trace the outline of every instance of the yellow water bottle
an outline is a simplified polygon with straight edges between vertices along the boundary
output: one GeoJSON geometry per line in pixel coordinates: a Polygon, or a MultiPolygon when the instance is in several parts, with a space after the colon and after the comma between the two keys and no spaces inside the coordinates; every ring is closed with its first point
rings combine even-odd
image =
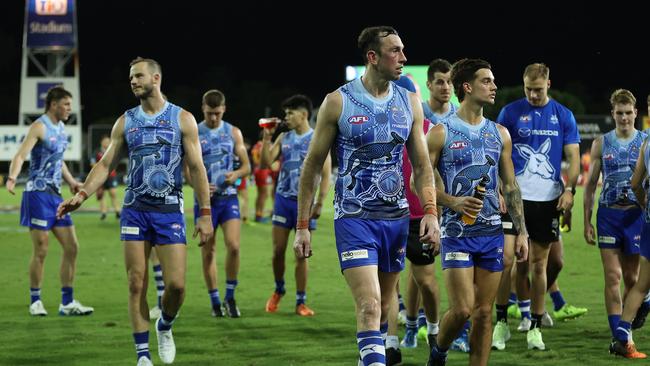
{"type": "MultiPolygon", "coordinates": [[[[473,197],[483,201],[485,197],[486,193],[486,187],[489,179],[485,174],[479,183],[475,188],[474,192],[473,197]]],[[[471,225],[475,223],[477,217],[473,217],[463,214],[462,219],[463,223],[467,225],[471,225]]]]}

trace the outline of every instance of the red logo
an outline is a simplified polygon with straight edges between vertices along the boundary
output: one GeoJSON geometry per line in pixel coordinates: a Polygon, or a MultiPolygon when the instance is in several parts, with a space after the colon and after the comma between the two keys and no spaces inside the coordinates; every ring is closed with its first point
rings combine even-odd
{"type": "Polygon", "coordinates": [[[140,129],[136,127],[133,128],[130,128],[128,131],[128,133],[133,133],[138,131],[140,129]]]}
{"type": "Polygon", "coordinates": [[[609,160],[614,159],[614,155],[611,153],[607,153],[609,154],[605,154],[603,157],[604,160],[609,160]]]}
{"type": "Polygon", "coordinates": [[[356,116],[352,116],[348,119],[348,123],[358,125],[356,124],[361,124],[366,122],[370,120],[369,119],[367,116],[363,115],[360,115],[356,116]]]}
{"type": "Polygon", "coordinates": [[[453,141],[449,146],[450,149],[462,149],[467,147],[468,146],[468,142],[464,141],[453,141]]]}

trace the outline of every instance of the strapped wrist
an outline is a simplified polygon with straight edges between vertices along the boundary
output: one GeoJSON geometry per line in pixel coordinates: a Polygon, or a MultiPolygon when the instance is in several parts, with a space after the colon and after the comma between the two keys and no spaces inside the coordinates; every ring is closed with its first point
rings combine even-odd
{"type": "Polygon", "coordinates": [[[211,208],[209,207],[207,208],[200,208],[199,213],[199,217],[206,216],[211,216],[211,208]]]}
{"type": "Polygon", "coordinates": [[[297,220],[296,229],[296,230],[307,229],[309,228],[309,219],[305,219],[303,220],[297,220]]]}
{"type": "Polygon", "coordinates": [[[80,195],[83,199],[83,201],[87,200],[88,196],[89,196],[86,190],[82,188],[77,193],[77,195],[80,195]]]}

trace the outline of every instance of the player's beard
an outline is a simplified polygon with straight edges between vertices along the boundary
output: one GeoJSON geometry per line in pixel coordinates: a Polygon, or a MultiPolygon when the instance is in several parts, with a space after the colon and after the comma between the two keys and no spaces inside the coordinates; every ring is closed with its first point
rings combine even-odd
{"type": "Polygon", "coordinates": [[[150,85],[143,85],[141,86],[142,92],[139,94],[134,95],[139,99],[142,100],[148,99],[151,96],[153,91],[153,87],[150,85]]]}

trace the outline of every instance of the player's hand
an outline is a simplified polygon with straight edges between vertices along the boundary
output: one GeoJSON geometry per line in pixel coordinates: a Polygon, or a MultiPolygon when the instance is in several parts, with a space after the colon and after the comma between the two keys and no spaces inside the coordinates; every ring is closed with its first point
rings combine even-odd
{"type": "Polygon", "coordinates": [[[561,214],[559,222],[560,224],[560,231],[563,232],[570,232],[572,227],[572,213],[570,210],[566,210],[561,213],[561,214]]]}
{"type": "Polygon", "coordinates": [[[277,124],[276,127],[270,128],[263,128],[263,140],[267,142],[271,142],[271,139],[277,127],[277,124]]]}
{"type": "Polygon", "coordinates": [[[310,219],[317,219],[320,217],[322,209],[322,203],[317,202],[312,205],[311,210],[310,219]]]}
{"type": "Polygon", "coordinates": [[[70,192],[73,194],[75,194],[79,192],[83,187],[83,183],[80,182],[75,180],[71,185],[70,183],[70,192]]]}
{"type": "Polygon", "coordinates": [[[556,208],[559,211],[571,211],[573,205],[574,199],[574,197],[570,190],[565,190],[563,194],[559,197],[558,204],[556,208]]]}
{"type": "Polygon", "coordinates": [[[203,246],[212,236],[214,234],[213,229],[212,223],[212,219],[210,215],[205,215],[199,217],[195,226],[195,229],[192,237],[195,238],[199,235],[200,243],[199,241],[199,246],[203,246]]]}
{"type": "Polygon", "coordinates": [[[234,184],[238,178],[237,174],[234,171],[230,171],[230,172],[225,173],[224,178],[225,183],[228,185],[234,185],[234,184]]]}
{"type": "Polygon", "coordinates": [[[211,197],[216,191],[217,189],[217,186],[214,184],[210,183],[209,186],[209,193],[211,197]]]}
{"type": "Polygon", "coordinates": [[[301,259],[304,258],[308,258],[312,256],[311,242],[311,235],[309,229],[298,229],[296,231],[295,238],[293,246],[296,256],[301,259]]]}
{"type": "Polygon", "coordinates": [[[435,247],[440,245],[440,230],[437,218],[434,214],[425,214],[420,222],[419,235],[419,241],[422,243],[431,245],[435,252],[435,247]]]}
{"type": "Polygon", "coordinates": [[[10,193],[13,195],[15,195],[14,189],[15,189],[16,182],[15,179],[11,179],[7,178],[5,184],[8,191],[10,193]]]}
{"type": "Polygon", "coordinates": [[[516,237],[515,248],[515,255],[517,259],[517,262],[521,263],[522,262],[526,262],[528,259],[529,242],[529,238],[527,234],[520,234],[516,237]]]}
{"type": "Polygon", "coordinates": [[[470,196],[460,196],[455,198],[454,202],[451,208],[456,212],[462,215],[466,215],[474,218],[478,216],[483,206],[483,201],[477,198],[470,196]]]}
{"type": "Polygon", "coordinates": [[[65,200],[59,204],[56,215],[57,219],[61,219],[68,213],[78,209],[85,200],[84,196],[78,193],[76,193],[73,197],[65,200]]]}
{"type": "Polygon", "coordinates": [[[588,245],[594,245],[596,244],[595,231],[593,225],[590,223],[586,223],[584,226],[584,237],[588,245]]]}

